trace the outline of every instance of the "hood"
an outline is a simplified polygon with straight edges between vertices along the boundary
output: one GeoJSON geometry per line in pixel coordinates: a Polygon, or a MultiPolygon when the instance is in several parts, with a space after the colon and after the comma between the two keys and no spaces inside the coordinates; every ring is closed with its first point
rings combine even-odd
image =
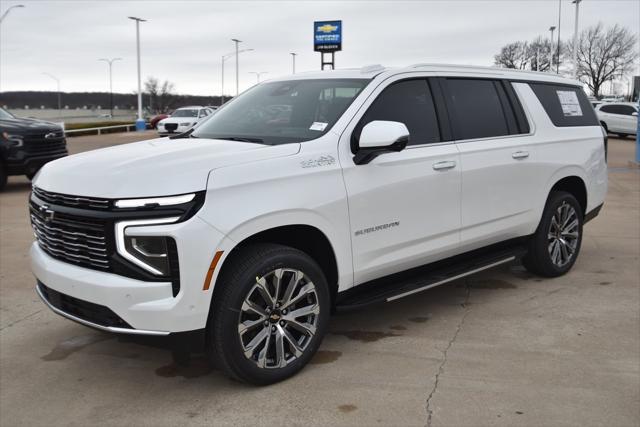
{"type": "Polygon", "coordinates": [[[188,193],[205,189],[209,172],[217,168],[296,154],[300,148],[300,144],[287,144],[275,146],[213,139],[172,139],[163,138],[100,149],[66,157],[49,163],[44,166],[34,181],[35,185],[47,191],[82,196],[113,198],[150,197],[188,193]]]}
{"type": "Polygon", "coordinates": [[[159,121],[159,124],[174,123],[193,123],[198,121],[202,119],[203,118],[191,117],[169,117],[159,121]]]}
{"type": "Polygon", "coordinates": [[[14,134],[23,135],[46,132],[53,131],[61,131],[61,126],[54,123],[35,119],[21,118],[4,118],[0,120],[0,131],[5,131],[14,134]]]}

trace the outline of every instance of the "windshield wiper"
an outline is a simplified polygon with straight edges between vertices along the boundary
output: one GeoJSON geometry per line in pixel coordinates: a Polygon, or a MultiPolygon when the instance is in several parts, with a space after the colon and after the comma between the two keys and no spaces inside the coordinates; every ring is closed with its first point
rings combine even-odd
{"type": "Polygon", "coordinates": [[[259,143],[264,144],[264,140],[259,138],[243,137],[223,137],[219,139],[222,139],[242,142],[259,143]]]}
{"type": "Polygon", "coordinates": [[[169,137],[169,139],[173,139],[192,138],[198,138],[198,137],[191,135],[194,130],[194,128],[192,128],[182,133],[175,135],[169,137]]]}

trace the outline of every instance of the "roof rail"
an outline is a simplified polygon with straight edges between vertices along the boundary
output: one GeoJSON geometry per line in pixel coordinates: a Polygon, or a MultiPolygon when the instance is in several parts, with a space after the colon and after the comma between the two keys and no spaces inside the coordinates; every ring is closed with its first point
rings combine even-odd
{"type": "Polygon", "coordinates": [[[372,64],[374,65],[370,65],[364,66],[360,68],[360,72],[363,74],[367,74],[375,72],[381,72],[385,70],[385,67],[380,64],[372,64]]]}

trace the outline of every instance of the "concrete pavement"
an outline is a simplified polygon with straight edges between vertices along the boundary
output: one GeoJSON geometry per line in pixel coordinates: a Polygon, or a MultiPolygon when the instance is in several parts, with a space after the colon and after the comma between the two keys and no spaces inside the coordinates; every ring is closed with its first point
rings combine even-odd
{"type": "MultiPolygon", "coordinates": [[[[640,172],[627,167],[633,156],[634,141],[610,139],[610,190],[602,214],[586,226],[582,251],[573,271],[564,277],[542,280],[517,267],[498,269],[391,303],[333,317],[330,330],[312,364],[291,380],[265,388],[256,388],[233,382],[206,364],[201,354],[194,354],[188,367],[174,363],[166,340],[123,337],[96,332],[51,313],[34,293],[34,279],[28,268],[27,250],[32,241],[26,206],[30,183],[24,178],[11,178],[0,201],[0,426],[80,425],[307,425],[560,426],[640,426],[640,172]]],[[[72,153],[140,138],[137,133],[69,138],[72,153]]]]}

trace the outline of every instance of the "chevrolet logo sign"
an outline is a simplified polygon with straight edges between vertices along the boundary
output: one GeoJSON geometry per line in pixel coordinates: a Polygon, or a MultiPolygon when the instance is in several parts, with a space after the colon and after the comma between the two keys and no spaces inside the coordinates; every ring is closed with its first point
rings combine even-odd
{"type": "Polygon", "coordinates": [[[320,32],[326,33],[330,33],[337,30],[338,28],[338,26],[334,26],[329,24],[327,24],[317,27],[317,31],[320,32]]]}
{"type": "Polygon", "coordinates": [[[50,208],[46,205],[40,205],[38,209],[40,213],[41,213],[43,218],[46,223],[50,223],[54,219],[55,213],[54,211],[49,209],[50,208]]]}

